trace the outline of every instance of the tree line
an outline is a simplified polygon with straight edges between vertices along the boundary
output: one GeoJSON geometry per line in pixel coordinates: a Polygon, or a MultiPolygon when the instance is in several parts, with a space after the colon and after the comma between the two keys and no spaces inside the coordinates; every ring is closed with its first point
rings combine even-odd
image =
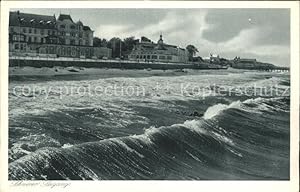
{"type": "MultiPolygon", "coordinates": [[[[102,38],[94,37],[93,42],[93,46],[96,47],[106,47],[112,49],[112,57],[115,58],[123,58],[127,56],[133,50],[134,46],[138,44],[139,43],[139,39],[137,39],[133,36],[122,39],[118,37],[114,37],[109,40],[102,38]]],[[[185,48],[188,52],[188,56],[190,61],[191,61],[195,60],[194,56],[195,56],[197,52],[199,52],[197,48],[193,45],[189,45],[185,48]]],[[[141,36],[141,41],[146,42],[153,42],[148,38],[143,36],[142,38],[141,36]]]]}

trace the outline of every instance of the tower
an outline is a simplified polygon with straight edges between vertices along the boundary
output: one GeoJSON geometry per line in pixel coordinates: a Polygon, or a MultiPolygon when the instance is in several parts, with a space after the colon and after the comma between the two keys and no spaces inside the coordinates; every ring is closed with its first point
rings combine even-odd
{"type": "Polygon", "coordinates": [[[162,33],[161,35],[160,33],[160,39],[158,40],[158,44],[161,45],[163,45],[162,33]]]}

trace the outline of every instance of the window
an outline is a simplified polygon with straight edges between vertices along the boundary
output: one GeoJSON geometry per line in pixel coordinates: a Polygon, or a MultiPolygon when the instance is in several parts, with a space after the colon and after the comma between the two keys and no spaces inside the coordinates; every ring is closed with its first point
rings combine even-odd
{"type": "Polygon", "coordinates": [[[41,35],[44,35],[44,29],[41,29],[40,31],[41,35]]]}
{"type": "Polygon", "coordinates": [[[52,34],[53,35],[55,35],[55,31],[53,29],[52,34]]]}
{"type": "Polygon", "coordinates": [[[20,50],[23,50],[23,44],[20,44],[20,50]]]}
{"type": "Polygon", "coordinates": [[[14,28],[12,27],[10,27],[10,32],[14,32],[14,28]]]}
{"type": "Polygon", "coordinates": [[[65,32],[61,32],[61,35],[65,36],[65,32]]]}
{"type": "Polygon", "coordinates": [[[157,55],[152,55],[152,59],[157,59],[157,55]]]}
{"type": "Polygon", "coordinates": [[[147,59],[150,59],[150,55],[147,55],[147,59]]]}
{"type": "Polygon", "coordinates": [[[167,56],[167,60],[172,60],[172,56],[167,56]]]}
{"type": "Polygon", "coordinates": [[[165,56],[159,56],[159,60],[160,59],[164,60],[165,58],[165,56]]]}
{"type": "Polygon", "coordinates": [[[28,37],[28,42],[31,43],[32,39],[31,37],[28,37]]]}
{"type": "Polygon", "coordinates": [[[66,44],[65,39],[60,39],[60,43],[62,44],[66,44]]]}
{"type": "Polygon", "coordinates": [[[50,54],[54,54],[54,47],[52,46],[49,47],[50,54]]]}
{"type": "Polygon", "coordinates": [[[64,29],[65,27],[65,25],[60,25],[60,28],[64,29]]]}
{"type": "Polygon", "coordinates": [[[79,37],[82,38],[82,33],[79,33],[79,37]]]}
{"type": "Polygon", "coordinates": [[[71,54],[71,48],[69,46],[67,49],[67,55],[70,56],[71,54]]]}
{"type": "Polygon", "coordinates": [[[76,52],[75,47],[72,47],[72,50],[71,55],[74,56],[76,55],[76,52]]]}
{"type": "Polygon", "coordinates": [[[70,26],[71,29],[75,29],[75,26],[73,25],[70,26]]]}
{"type": "Polygon", "coordinates": [[[72,32],[70,33],[72,37],[75,37],[75,33],[72,32]]]}
{"type": "Polygon", "coordinates": [[[37,29],[34,29],[34,34],[38,33],[37,32],[37,29]]]}
{"type": "Polygon", "coordinates": [[[27,33],[27,32],[26,28],[23,28],[23,33],[27,33]]]}
{"type": "Polygon", "coordinates": [[[48,35],[52,34],[51,33],[50,29],[49,31],[48,29],[48,35]]]}
{"type": "Polygon", "coordinates": [[[70,39],[70,44],[73,45],[75,45],[75,40],[73,38],[71,41],[70,39]]]}
{"type": "Polygon", "coordinates": [[[14,35],[13,38],[14,41],[18,41],[18,36],[14,35]]]}
{"type": "Polygon", "coordinates": [[[37,42],[37,37],[34,37],[34,42],[37,42]]]}
{"type": "Polygon", "coordinates": [[[15,49],[19,49],[19,44],[15,44],[15,49]]]}
{"type": "Polygon", "coordinates": [[[30,27],[29,29],[29,33],[32,33],[32,29],[30,27]]]}

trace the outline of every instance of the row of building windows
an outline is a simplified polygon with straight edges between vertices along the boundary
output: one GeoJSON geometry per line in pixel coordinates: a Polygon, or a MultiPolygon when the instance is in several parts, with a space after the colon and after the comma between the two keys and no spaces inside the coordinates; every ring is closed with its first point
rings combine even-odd
{"type": "Polygon", "coordinates": [[[57,54],[63,56],[73,56],[71,57],[83,55],[88,57],[93,55],[93,49],[86,48],[82,49],[77,48],[73,47],[63,47],[61,48],[53,46],[47,46],[45,49],[45,53],[48,54],[57,54]]]}
{"type": "MultiPolygon", "coordinates": [[[[67,36],[65,35],[69,36],[82,38],[83,37],[83,33],[82,32],[76,33],[75,32],[67,33],[64,31],[60,31],[59,33],[58,31],[58,35],[67,36]]],[[[36,34],[38,33],[36,28],[22,28],[22,31],[23,33],[36,34]]],[[[40,34],[43,35],[56,35],[56,31],[54,30],[48,30],[40,29],[40,34]]],[[[15,28],[13,27],[11,27],[10,30],[11,33],[16,32],[15,28]]],[[[88,38],[89,38],[89,34],[85,34],[85,37],[88,38]]]]}
{"type": "Polygon", "coordinates": [[[159,55],[161,56],[155,55],[131,55],[131,58],[136,59],[153,59],[168,60],[172,60],[172,56],[168,55],[169,56],[159,55]]]}
{"type": "MultiPolygon", "coordinates": [[[[72,25],[71,24],[70,29],[75,30],[75,29],[79,30],[82,28],[79,26],[72,25]]],[[[60,25],[59,28],[62,29],[66,29],[66,25],[60,25]]]]}
{"type": "Polygon", "coordinates": [[[18,44],[18,43],[14,45],[14,49],[19,50],[19,49],[22,50],[26,50],[26,44],[18,44]]]}
{"type": "MultiPolygon", "coordinates": [[[[25,37],[24,35],[13,35],[12,40],[15,41],[20,41],[24,42],[25,41],[29,43],[46,43],[46,38],[40,37],[33,37],[29,36],[25,37]]],[[[88,40],[81,40],[81,39],[76,42],[75,39],[70,39],[69,43],[68,44],[73,45],[89,45],[90,43],[90,41],[88,40]]],[[[52,37],[48,38],[47,43],[56,43],[58,42],[57,38],[50,38],[52,37]]],[[[67,43],[66,40],[67,39],[60,39],[59,42],[61,44],[67,44],[67,43]]]]}
{"type": "Polygon", "coordinates": [[[13,37],[13,41],[25,41],[29,43],[33,42],[34,43],[44,43],[46,42],[45,38],[36,37],[32,37],[28,36],[26,37],[22,35],[14,35],[13,37]]]}
{"type": "MultiPolygon", "coordinates": [[[[22,32],[25,33],[32,33],[37,34],[38,32],[37,28],[26,28],[22,27],[22,32]]],[[[48,31],[48,35],[53,34],[53,35],[55,34],[55,30],[45,30],[44,32],[44,29],[40,29],[40,34],[42,35],[46,33],[45,31],[48,31]]],[[[15,32],[20,30],[16,30],[14,27],[10,27],[10,32],[15,32]]],[[[79,37],[81,35],[82,37],[82,33],[79,33],[79,37]]]]}
{"type": "MultiPolygon", "coordinates": [[[[34,34],[38,34],[38,30],[35,28],[22,28],[22,32],[25,33],[34,34]]],[[[40,34],[42,35],[46,35],[44,34],[52,35],[50,34],[55,35],[56,33],[56,31],[54,30],[48,30],[40,29],[40,34]]],[[[11,27],[10,30],[11,33],[18,31],[20,30],[17,30],[13,27],[11,27]]]]}

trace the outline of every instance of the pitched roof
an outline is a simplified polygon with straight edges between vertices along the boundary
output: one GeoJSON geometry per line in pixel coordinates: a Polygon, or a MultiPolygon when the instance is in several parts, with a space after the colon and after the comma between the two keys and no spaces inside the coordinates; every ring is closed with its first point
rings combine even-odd
{"type": "Polygon", "coordinates": [[[34,14],[22,13],[18,11],[16,12],[10,12],[9,19],[9,26],[13,26],[30,27],[36,28],[51,29],[55,29],[56,20],[55,16],[41,15],[34,14]]]}
{"type": "Polygon", "coordinates": [[[83,26],[83,30],[88,31],[88,30],[91,31],[90,27],[88,26],[83,26]]]}
{"type": "Polygon", "coordinates": [[[60,14],[58,18],[59,21],[68,20],[70,20],[74,23],[70,15],[62,14],[60,14]]]}

